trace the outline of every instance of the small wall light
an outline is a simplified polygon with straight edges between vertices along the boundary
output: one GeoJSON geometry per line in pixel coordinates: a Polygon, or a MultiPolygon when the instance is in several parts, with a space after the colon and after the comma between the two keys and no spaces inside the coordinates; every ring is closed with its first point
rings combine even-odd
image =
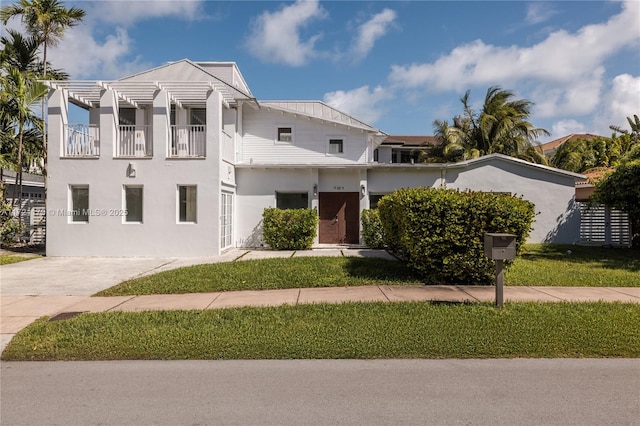
{"type": "Polygon", "coordinates": [[[360,190],[362,196],[365,196],[366,194],[366,190],[365,185],[361,185],[360,190]]]}
{"type": "Polygon", "coordinates": [[[129,163],[127,172],[127,176],[131,178],[135,178],[136,176],[136,163],[129,163]]]}
{"type": "Polygon", "coordinates": [[[315,198],[318,194],[318,185],[316,184],[314,184],[313,189],[313,195],[315,198]]]}

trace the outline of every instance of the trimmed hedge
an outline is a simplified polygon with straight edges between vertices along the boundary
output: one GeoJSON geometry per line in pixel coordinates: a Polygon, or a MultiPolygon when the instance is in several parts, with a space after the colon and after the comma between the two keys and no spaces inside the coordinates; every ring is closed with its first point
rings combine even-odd
{"type": "Polygon", "coordinates": [[[377,206],[384,231],[385,241],[390,250],[407,260],[408,264],[417,271],[427,283],[493,284],[495,277],[495,263],[484,255],[484,233],[489,232],[511,233],[517,235],[517,254],[521,248],[529,234],[535,213],[533,203],[511,195],[482,192],[461,191],[448,189],[418,188],[399,190],[382,198],[377,206]]]}
{"type": "Polygon", "coordinates": [[[384,232],[380,218],[379,213],[377,209],[372,209],[370,210],[363,210],[361,219],[363,236],[363,240],[367,247],[374,249],[379,249],[384,247],[384,232]]]}
{"type": "Polygon", "coordinates": [[[318,215],[316,210],[310,209],[288,209],[266,208],[263,213],[263,236],[266,243],[272,248],[278,250],[299,250],[310,249],[316,236],[316,232],[318,224],[318,215]]]}

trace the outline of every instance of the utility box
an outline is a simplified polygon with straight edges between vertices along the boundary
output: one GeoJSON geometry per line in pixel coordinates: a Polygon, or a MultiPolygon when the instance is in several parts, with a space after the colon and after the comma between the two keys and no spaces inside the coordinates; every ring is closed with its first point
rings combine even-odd
{"type": "Polygon", "coordinates": [[[516,258],[516,235],[503,233],[486,233],[484,236],[484,248],[485,256],[494,260],[511,260],[516,258]]]}

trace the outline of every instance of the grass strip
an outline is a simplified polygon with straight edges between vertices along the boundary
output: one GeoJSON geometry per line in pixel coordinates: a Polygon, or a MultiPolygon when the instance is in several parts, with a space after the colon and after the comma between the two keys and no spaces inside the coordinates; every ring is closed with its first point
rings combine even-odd
{"type": "Polygon", "coordinates": [[[25,261],[35,259],[40,257],[42,256],[35,256],[37,255],[30,256],[16,255],[12,255],[2,254],[4,255],[0,255],[0,265],[6,265],[25,261]]]}
{"type": "Polygon", "coordinates": [[[194,293],[239,290],[253,290],[322,287],[353,286],[376,284],[398,285],[403,284],[421,284],[420,279],[401,262],[383,259],[340,257],[295,257],[286,259],[278,258],[197,265],[168,271],[127,281],[95,294],[99,296],[194,293]]]}
{"type": "Polygon", "coordinates": [[[640,357],[640,307],[633,304],[609,303],[507,303],[502,311],[487,304],[445,304],[402,302],[398,303],[359,303],[302,305],[259,308],[233,308],[218,310],[188,311],[115,312],[92,314],[82,314],[68,320],[49,322],[44,317],[18,333],[11,341],[2,355],[2,360],[109,360],[132,359],[339,359],[408,358],[597,357],[640,357]]]}
{"type": "Polygon", "coordinates": [[[549,244],[530,244],[525,246],[525,251],[507,270],[505,274],[505,284],[516,286],[579,286],[640,287],[640,250],[634,249],[619,249],[549,244]]]}

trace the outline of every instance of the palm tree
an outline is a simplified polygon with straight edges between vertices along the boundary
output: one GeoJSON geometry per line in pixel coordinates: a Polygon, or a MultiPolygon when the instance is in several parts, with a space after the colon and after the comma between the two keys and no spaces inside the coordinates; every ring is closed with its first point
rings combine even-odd
{"type": "MultiPolygon", "coordinates": [[[[75,7],[67,8],[58,0],[20,0],[15,4],[4,6],[0,9],[0,20],[6,25],[9,19],[20,16],[28,31],[43,48],[43,70],[42,75],[43,79],[47,79],[47,53],[48,47],[57,45],[67,29],[76,25],[85,17],[85,11],[75,7]]],[[[44,174],[46,182],[47,157],[47,151],[46,130],[43,126],[44,174]]],[[[44,126],[45,106],[45,99],[42,98],[42,117],[44,126]]]]}
{"type": "Polygon", "coordinates": [[[440,152],[447,161],[456,161],[494,153],[499,153],[539,163],[546,163],[546,159],[533,143],[541,136],[550,134],[545,129],[537,128],[529,122],[530,112],[533,103],[525,99],[512,99],[516,96],[512,92],[502,89],[498,86],[492,86],[487,91],[483,106],[479,113],[473,110],[470,103],[470,91],[466,92],[460,99],[463,106],[463,113],[453,118],[453,124],[449,125],[447,121],[435,120],[434,125],[435,134],[441,145],[433,150],[436,153],[440,152]]]}
{"type": "Polygon", "coordinates": [[[626,117],[630,127],[631,131],[623,129],[618,126],[614,125],[610,125],[609,128],[614,131],[622,134],[629,135],[632,143],[637,143],[640,138],[640,119],[638,115],[634,115],[633,119],[630,117],[626,117]]]}
{"type": "MultiPolygon", "coordinates": [[[[48,91],[46,86],[36,81],[27,73],[20,72],[17,68],[9,67],[6,75],[2,76],[3,97],[2,104],[1,119],[6,120],[17,127],[18,134],[16,187],[18,192],[18,206],[21,207],[22,203],[22,180],[23,160],[23,144],[26,128],[35,126],[38,127],[42,125],[42,122],[32,110],[32,106],[40,100],[48,91]]],[[[16,196],[14,194],[14,206],[16,196]]]]}

